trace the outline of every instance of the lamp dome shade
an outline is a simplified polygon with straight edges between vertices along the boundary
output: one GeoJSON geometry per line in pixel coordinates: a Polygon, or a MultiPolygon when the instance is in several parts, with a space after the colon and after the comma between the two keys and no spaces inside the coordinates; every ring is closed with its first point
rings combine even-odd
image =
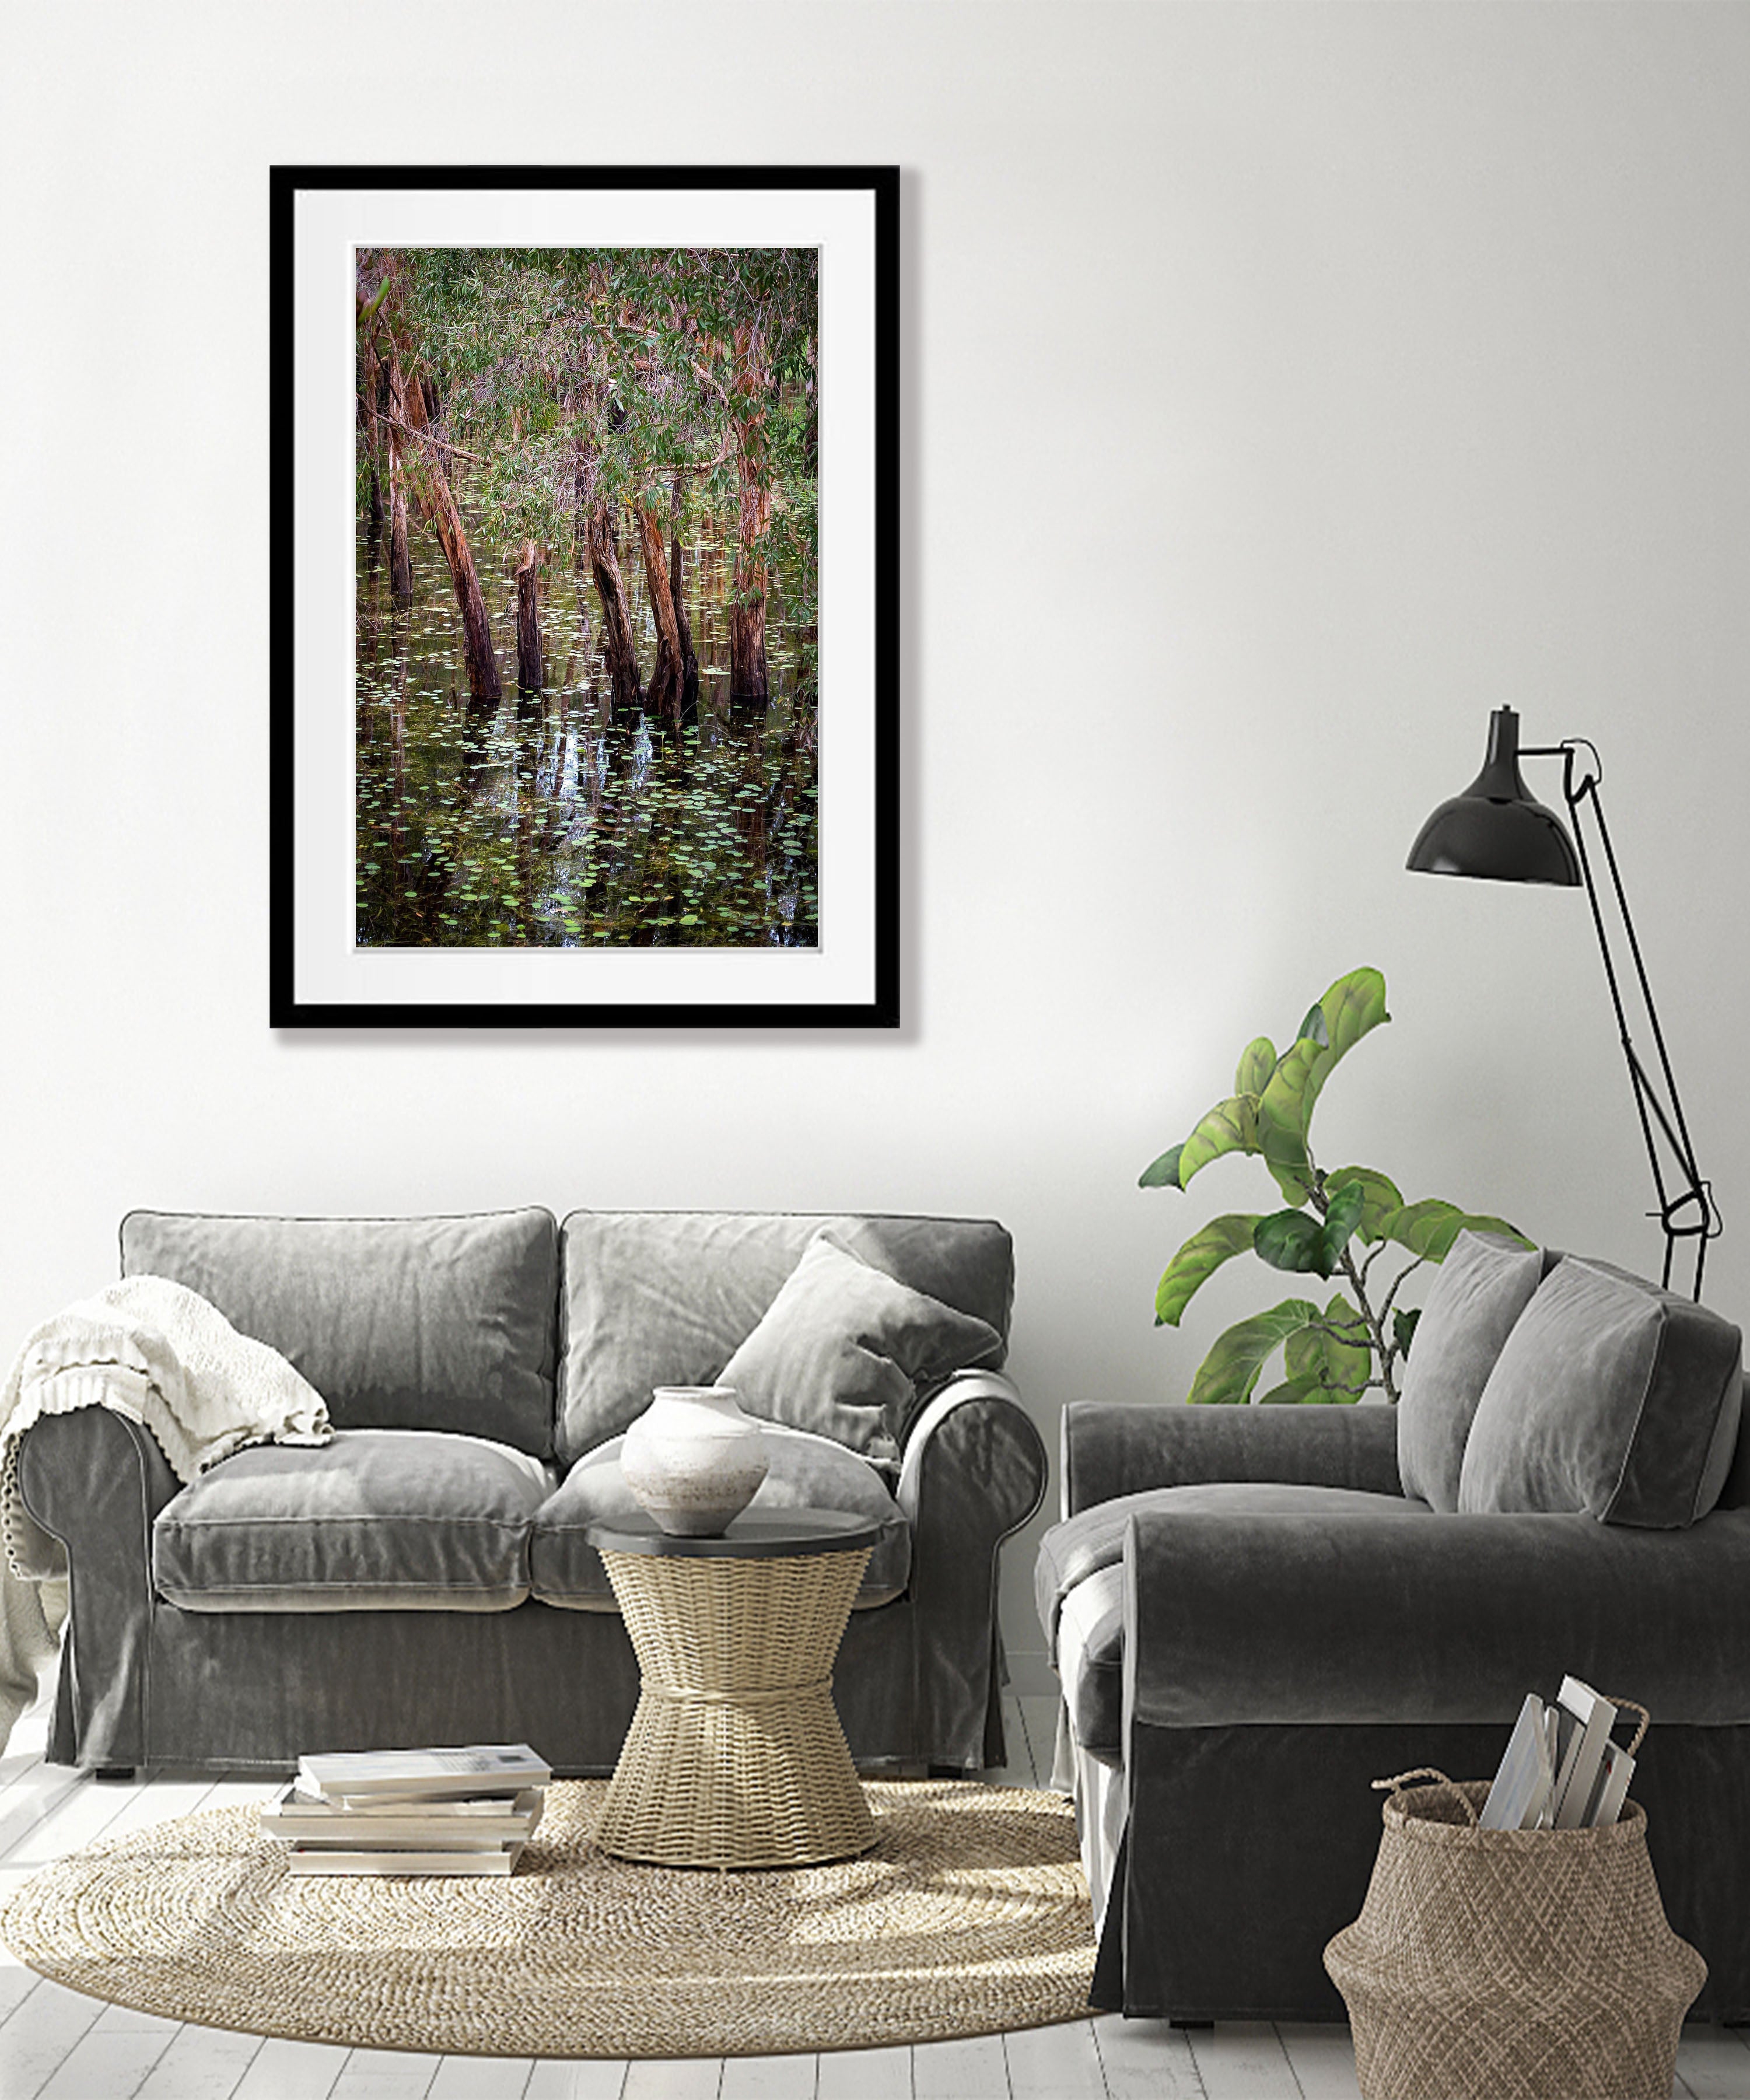
{"type": "Polygon", "coordinates": [[[1413,871],[1502,880],[1579,886],[1581,878],[1576,849],[1558,816],[1529,794],[1519,766],[1519,718],[1514,709],[1502,708],[1492,712],[1483,770],[1462,793],[1442,803],[1422,825],[1405,865],[1413,871]]]}

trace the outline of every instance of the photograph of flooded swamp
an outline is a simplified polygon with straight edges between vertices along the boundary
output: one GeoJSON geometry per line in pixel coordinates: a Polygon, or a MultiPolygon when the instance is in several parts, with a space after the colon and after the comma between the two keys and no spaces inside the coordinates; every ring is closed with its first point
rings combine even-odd
{"type": "Polygon", "coordinates": [[[813,248],[356,248],[355,942],[359,949],[688,947],[813,949],[818,945],[817,253],[813,248]]]}

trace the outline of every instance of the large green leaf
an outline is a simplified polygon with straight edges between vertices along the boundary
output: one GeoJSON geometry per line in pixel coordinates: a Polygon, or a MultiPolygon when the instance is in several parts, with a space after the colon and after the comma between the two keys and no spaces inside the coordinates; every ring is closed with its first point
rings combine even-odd
{"type": "Polygon", "coordinates": [[[1365,1205],[1365,1191],[1354,1182],[1346,1185],[1329,1198],[1321,1236],[1326,1261],[1325,1275],[1334,1270],[1357,1228],[1365,1205]]]}
{"type": "Polygon", "coordinates": [[[1359,1220],[1365,1198],[1362,1189],[1352,1184],[1340,1190],[1330,1202],[1324,1220],[1298,1209],[1284,1210],[1258,1219],[1253,1235],[1253,1248],[1269,1265],[1288,1273],[1315,1273],[1327,1280],[1337,1268],[1359,1220]]]}
{"type": "Polygon", "coordinates": [[[1316,1306],[1305,1299],[1292,1299],[1231,1327],[1218,1339],[1197,1372],[1187,1399],[1192,1404],[1244,1404],[1249,1400],[1266,1361],[1290,1335],[1320,1317],[1316,1306]]]}
{"type": "Polygon", "coordinates": [[[1289,1339],[1285,1352],[1285,1367],[1289,1379],[1310,1379],[1320,1389],[1310,1397],[1346,1404],[1359,1401],[1373,1372],[1373,1354],[1360,1313],[1345,1294],[1338,1291],[1329,1301],[1317,1326],[1307,1327],[1289,1339]]]}
{"type": "Polygon", "coordinates": [[[1187,1304],[1201,1284],[1230,1258],[1252,1249],[1254,1232],[1259,1222],[1256,1214],[1230,1214],[1214,1219],[1188,1239],[1175,1255],[1161,1278],[1156,1297],[1156,1323],[1177,1326],[1187,1304]]]}
{"type": "Polygon", "coordinates": [[[1328,1053],[1316,1043],[1304,1038],[1297,1041],[1280,1059],[1259,1101],[1257,1118],[1260,1150],[1279,1189],[1289,1203],[1298,1206],[1309,1202],[1314,1192],[1313,1171],[1300,1107],[1311,1062],[1328,1053]]]}
{"type": "Polygon", "coordinates": [[[1153,1162],[1139,1177],[1139,1186],[1143,1188],[1160,1187],[1180,1187],[1179,1176],[1180,1159],[1184,1148],[1183,1143],[1175,1145],[1153,1162]]]}
{"type": "Polygon", "coordinates": [[[1428,1198],[1400,1208],[1381,1221],[1381,1236],[1422,1258],[1437,1263],[1443,1261],[1459,1233],[1466,1229],[1501,1235],[1527,1247],[1533,1244],[1508,1222],[1493,1215],[1469,1213],[1441,1199],[1428,1198]]]}
{"type": "Polygon", "coordinates": [[[1360,1187],[1364,1200],[1355,1229],[1365,1244],[1377,1244],[1383,1237],[1381,1228],[1385,1217],[1402,1207],[1403,1198],[1394,1183],[1385,1175],[1370,1168],[1352,1165],[1335,1170],[1325,1178],[1326,1193],[1333,1197],[1346,1187],[1360,1187]]]}
{"type": "Polygon", "coordinates": [[[1239,1095],[1218,1105],[1204,1116],[1181,1149],[1178,1167],[1179,1186],[1187,1189],[1193,1176],[1214,1159],[1235,1151],[1254,1154],[1259,1149],[1259,1104],[1255,1096],[1239,1095]]]}
{"type": "Polygon", "coordinates": [[[1241,1055],[1236,1073],[1235,1092],[1237,1096],[1261,1095],[1275,1069],[1277,1060],[1275,1048],[1268,1038],[1260,1037],[1250,1043],[1241,1055]]]}
{"type": "Polygon", "coordinates": [[[1307,1016],[1298,1041],[1281,1057],[1260,1098],[1258,1117],[1260,1149],[1279,1187],[1291,1202],[1304,1203],[1312,1193],[1309,1136],[1311,1114],[1327,1079],[1338,1061],[1372,1030],[1388,1019],[1384,980],[1378,970],[1363,967],[1335,981],[1307,1016]]]}
{"type": "Polygon", "coordinates": [[[1333,1062],[1346,1054],[1376,1027],[1389,1021],[1385,981],[1379,970],[1364,967],[1347,973],[1332,985],[1320,1002],[1327,1028],[1333,1062]]]}
{"type": "Polygon", "coordinates": [[[1304,1273],[1329,1276],[1320,1221],[1312,1214],[1297,1209],[1286,1209],[1259,1218],[1251,1242],[1259,1256],[1272,1267],[1286,1273],[1304,1273]]]}
{"type": "Polygon", "coordinates": [[[1267,1405],[1318,1403],[1326,1397],[1316,1377],[1300,1377],[1286,1379],[1259,1395],[1254,1405],[1267,1405]]]}

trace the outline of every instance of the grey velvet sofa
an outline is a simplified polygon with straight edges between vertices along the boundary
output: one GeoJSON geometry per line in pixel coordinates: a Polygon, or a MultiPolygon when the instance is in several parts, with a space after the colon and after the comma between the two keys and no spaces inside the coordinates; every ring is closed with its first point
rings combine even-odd
{"type": "Polygon", "coordinates": [[[1429,1764],[1460,1778],[1492,1773],[1527,1691],[1553,1696],[1564,1673],[1646,1704],[1654,1718],[1633,1784],[1671,1923],[1709,1963],[1697,2016],[1750,2022],[1750,1435],[1741,1436],[1742,1343],[1737,1327],[1600,1264],[1461,1245],[1430,1295],[1398,1408],[1072,1405],[1063,1423],[1063,1521],[1046,1535],[1036,1564],[1037,1601],[1063,1684],[1059,1773],[1073,1786],[1102,1927],[1095,2004],[1177,2022],[1344,2018],[1320,1951],[1359,1912],[1381,1836],[1376,1778],[1429,1764]]]}
{"type": "Polygon", "coordinates": [[[991,1342],[975,1370],[941,1366],[918,1393],[890,1452],[854,1453],[825,1436],[780,1427],[761,1507],[813,1502],[865,1511],[884,1528],[839,1656],[835,1694],[855,1758],[965,1770],[1003,1761],[995,1567],[1000,1543],[1038,1507],[1047,1467],[1038,1435],[1000,1370],[1012,1294],[1012,1247],[1000,1225],[965,1220],[701,1213],[572,1213],[530,1210],[461,1218],[304,1220],[134,1212],[121,1229],[123,1273],[165,1274],[209,1298],[239,1329],[284,1352],[324,1396],[337,1434],[324,1448],[262,1445],[239,1452],[185,1489],[142,1427],[104,1406],[40,1419],[22,1442],[19,1484],[28,1511],[67,1548],[71,1602],[49,1756],[84,1766],[286,1767],[310,1749],[527,1739],[564,1774],[611,1771],[637,1697],[637,1670],[599,1559],[582,1536],[588,1517],[630,1506],[612,1454],[655,1384],[709,1383],[756,1328],[822,1229],[879,1276],[897,1280],[991,1342]]]}

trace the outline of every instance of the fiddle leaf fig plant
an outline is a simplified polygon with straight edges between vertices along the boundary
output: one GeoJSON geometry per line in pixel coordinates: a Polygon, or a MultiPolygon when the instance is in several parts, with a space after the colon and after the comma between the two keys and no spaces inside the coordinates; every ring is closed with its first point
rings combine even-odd
{"type": "Polygon", "coordinates": [[[1531,1243],[1505,1220],[1433,1198],[1407,1204],[1394,1181],[1377,1169],[1353,1164],[1327,1171],[1318,1165],[1310,1142],[1312,1114],[1329,1074],[1352,1048],[1389,1018],[1382,974],[1366,967],[1340,977],[1307,1013],[1293,1042],[1279,1055],[1269,1038],[1257,1038],[1240,1055],[1232,1095],[1206,1113],[1186,1140],[1162,1154],[1139,1176],[1140,1187],[1184,1189],[1206,1165],[1232,1152],[1260,1156],[1285,1203],[1271,1212],[1223,1214],[1197,1229],[1180,1247],[1162,1276],[1156,1295],[1156,1323],[1176,1326],[1199,1287],[1228,1260],[1250,1251],[1275,1270],[1342,1283],[1329,1298],[1292,1297],[1232,1326],[1218,1338],[1197,1371],[1187,1398],[1193,1403],[1250,1404],[1267,1363],[1281,1350],[1284,1378],[1258,1397],[1259,1403],[1350,1403],[1375,1389],[1395,1401],[1419,1315],[1395,1304],[1400,1286],[1417,1267],[1439,1263],[1466,1227],[1531,1243]],[[1395,1266],[1380,1270],[1380,1257],[1390,1255],[1395,1266]]]}

